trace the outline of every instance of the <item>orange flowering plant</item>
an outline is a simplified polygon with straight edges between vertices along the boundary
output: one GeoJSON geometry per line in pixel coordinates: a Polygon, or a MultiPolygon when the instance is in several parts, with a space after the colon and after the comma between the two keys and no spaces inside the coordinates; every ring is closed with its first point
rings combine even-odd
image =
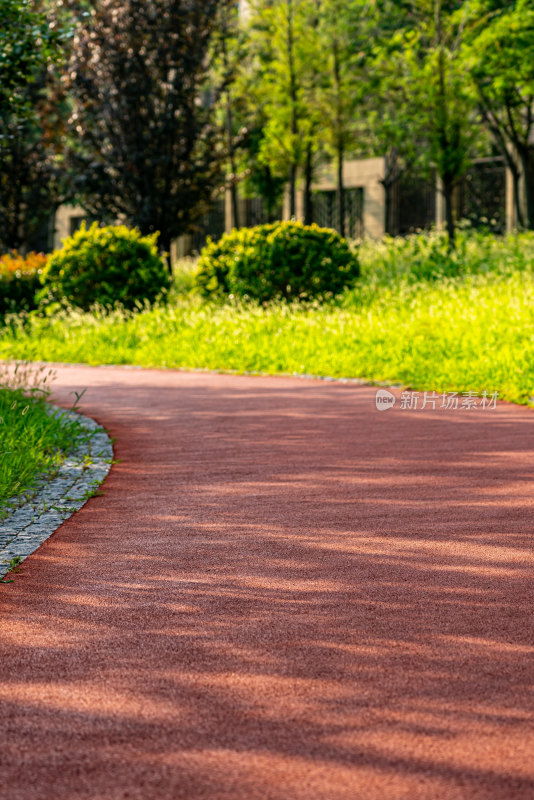
{"type": "Polygon", "coordinates": [[[28,311],[36,307],[35,295],[40,287],[40,276],[47,262],[48,257],[42,253],[30,252],[24,256],[16,251],[11,251],[0,256],[0,317],[9,312],[28,311]]]}

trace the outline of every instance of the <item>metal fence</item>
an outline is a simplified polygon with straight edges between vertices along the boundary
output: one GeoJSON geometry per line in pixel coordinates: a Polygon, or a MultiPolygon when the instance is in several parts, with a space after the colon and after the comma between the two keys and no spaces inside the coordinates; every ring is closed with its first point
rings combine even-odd
{"type": "Polygon", "coordinates": [[[458,188],[458,197],[457,206],[458,218],[467,220],[475,227],[486,227],[498,234],[503,234],[506,230],[506,165],[503,157],[477,159],[468,170],[458,188]]]}
{"type": "MultiPolygon", "coordinates": [[[[476,159],[462,179],[456,189],[454,198],[455,214],[458,220],[468,220],[473,227],[486,227],[499,234],[506,231],[506,165],[502,157],[476,159]]],[[[436,222],[436,177],[424,178],[408,173],[400,179],[392,189],[390,231],[393,235],[404,235],[432,227],[436,222]]]]}
{"type": "Polygon", "coordinates": [[[191,251],[198,252],[205,246],[208,236],[217,241],[225,233],[225,202],[223,198],[215,201],[211,209],[198,220],[191,234],[191,251]]]}
{"type": "MultiPolygon", "coordinates": [[[[340,216],[337,192],[333,190],[321,190],[313,193],[312,208],[313,221],[321,227],[330,228],[340,231],[340,216]]],[[[360,187],[345,189],[345,235],[349,238],[360,238],[363,234],[364,189],[360,187]]]]}
{"type": "Polygon", "coordinates": [[[417,231],[431,228],[436,222],[436,191],[435,176],[429,179],[411,175],[405,175],[398,182],[393,190],[392,205],[393,203],[391,234],[396,235],[406,235],[417,231]]]}
{"type": "Polygon", "coordinates": [[[282,219],[283,213],[283,208],[282,204],[275,208],[269,216],[266,204],[261,197],[255,197],[253,198],[246,198],[241,201],[240,213],[241,217],[239,221],[242,226],[251,227],[258,225],[265,224],[274,219],[282,219]]]}

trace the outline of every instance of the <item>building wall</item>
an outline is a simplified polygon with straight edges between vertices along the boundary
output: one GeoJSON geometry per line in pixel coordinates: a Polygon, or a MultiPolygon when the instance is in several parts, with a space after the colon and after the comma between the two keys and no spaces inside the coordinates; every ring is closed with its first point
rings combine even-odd
{"type": "MultiPolygon", "coordinates": [[[[384,207],[384,190],[380,181],[384,175],[384,159],[380,157],[358,160],[351,160],[344,163],[343,177],[345,189],[358,188],[363,188],[363,236],[378,239],[384,235],[385,230],[384,207]]],[[[332,164],[324,167],[318,172],[316,180],[312,186],[312,191],[328,191],[335,190],[336,184],[335,168],[332,164]]],[[[300,197],[296,208],[302,213],[302,193],[299,193],[300,197]]],[[[289,211],[286,203],[285,214],[289,211]]]]}
{"type": "Polygon", "coordinates": [[[58,208],[55,217],[53,243],[54,249],[60,248],[63,240],[69,236],[80,226],[82,219],[86,219],[86,214],[84,210],[77,206],[63,205],[58,208]]]}

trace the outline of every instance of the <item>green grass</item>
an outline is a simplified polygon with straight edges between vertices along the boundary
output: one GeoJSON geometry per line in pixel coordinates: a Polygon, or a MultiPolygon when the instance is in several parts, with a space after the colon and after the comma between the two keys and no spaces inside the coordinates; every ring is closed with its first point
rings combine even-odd
{"type": "Polygon", "coordinates": [[[55,473],[69,451],[87,435],[76,420],[64,419],[64,415],[51,415],[46,404],[48,393],[47,383],[52,373],[43,369],[35,370],[17,364],[15,371],[4,370],[0,377],[0,521],[13,509],[13,501],[20,500],[32,493],[41,483],[43,479],[49,477],[55,473]]]}
{"type": "Polygon", "coordinates": [[[191,264],[186,266],[187,276],[179,276],[181,293],[177,292],[170,305],[132,313],[97,311],[90,315],[68,310],[45,318],[34,315],[13,318],[0,333],[0,358],[195,368],[275,373],[300,373],[400,383],[418,389],[499,392],[500,397],[525,404],[534,394],[534,236],[530,234],[500,238],[466,232],[460,236],[458,254],[448,256],[444,239],[437,234],[361,245],[362,277],[357,286],[334,303],[286,306],[278,302],[264,308],[251,303],[204,304],[191,291],[191,264]]]}

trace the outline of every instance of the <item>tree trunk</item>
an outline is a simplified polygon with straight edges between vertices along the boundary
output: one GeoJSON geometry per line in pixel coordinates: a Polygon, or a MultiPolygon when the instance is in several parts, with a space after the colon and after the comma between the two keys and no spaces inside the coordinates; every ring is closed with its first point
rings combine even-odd
{"type": "Polygon", "coordinates": [[[454,126],[452,134],[449,125],[449,107],[448,103],[446,63],[443,42],[441,0],[434,0],[436,41],[435,45],[438,53],[438,82],[439,88],[436,109],[436,127],[437,143],[439,148],[438,163],[438,172],[442,180],[445,203],[446,226],[448,235],[448,244],[449,250],[455,250],[455,226],[453,206],[453,192],[455,184],[460,176],[458,167],[454,172],[450,165],[457,161],[458,151],[458,141],[454,134],[454,126]]]}
{"type": "Polygon", "coordinates": [[[232,221],[233,227],[239,228],[239,219],[238,202],[235,151],[233,137],[232,108],[229,93],[227,93],[226,110],[226,118],[227,140],[228,153],[231,172],[230,179],[230,189],[231,201],[232,221]]]}
{"type": "Polygon", "coordinates": [[[520,229],[524,228],[524,218],[521,204],[520,183],[520,172],[512,158],[506,158],[507,164],[510,170],[512,176],[513,194],[513,198],[516,220],[516,227],[520,229]]]}
{"type": "Polygon", "coordinates": [[[238,228],[240,227],[239,220],[237,185],[233,180],[230,187],[231,203],[232,221],[233,227],[238,228]]]}
{"type": "Polygon", "coordinates": [[[296,217],[296,189],[298,162],[297,152],[300,145],[297,143],[299,131],[298,100],[297,82],[295,69],[294,56],[294,36],[293,19],[294,15],[293,0],[286,0],[287,20],[287,50],[289,70],[289,93],[291,105],[291,128],[292,142],[291,147],[293,156],[290,168],[289,193],[290,191],[290,216],[292,219],[296,217]]]}
{"type": "Polygon", "coordinates": [[[393,231],[393,221],[392,217],[393,209],[393,184],[390,182],[383,181],[383,184],[385,196],[385,234],[393,236],[397,233],[393,231]]]}
{"type": "MultiPolygon", "coordinates": [[[[227,143],[228,159],[230,166],[230,190],[232,223],[232,227],[239,228],[239,219],[235,151],[233,129],[233,119],[231,95],[229,89],[226,89],[225,96],[225,122],[227,143]]],[[[227,45],[227,38],[229,34],[226,14],[223,18],[224,24],[221,41],[223,62],[225,74],[228,74],[230,69],[229,65],[227,45]]]]}
{"type": "Polygon", "coordinates": [[[305,171],[304,205],[304,224],[309,225],[313,224],[313,209],[312,192],[311,188],[313,177],[313,168],[312,147],[310,141],[307,146],[306,156],[305,171]]]}
{"type": "Polygon", "coordinates": [[[335,92],[336,120],[336,144],[337,176],[337,199],[338,221],[338,232],[343,238],[346,234],[345,217],[345,189],[343,179],[344,153],[344,126],[341,91],[341,70],[339,50],[339,43],[335,35],[332,41],[333,67],[333,72],[335,92]]]}
{"type": "Polygon", "coordinates": [[[271,170],[267,164],[263,169],[264,169],[266,193],[262,196],[266,204],[267,219],[268,223],[273,223],[279,219],[279,213],[277,213],[277,199],[275,187],[276,181],[273,177],[271,170]]]}
{"type": "Polygon", "coordinates": [[[13,151],[13,155],[11,163],[12,171],[11,179],[14,184],[14,189],[11,213],[11,229],[8,238],[8,244],[11,249],[21,251],[23,243],[21,235],[21,229],[23,194],[23,190],[20,175],[21,177],[24,167],[21,151],[21,146],[20,139],[17,137],[13,151]]]}
{"type": "Polygon", "coordinates": [[[504,158],[512,176],[513,188],[513,196],[516,219],[516,225],[519,229],[524,227],[524,218],[522,208],[520,192],[520,171],[516,159],[512,154],[509,147],[509,143],[511,143],[516,153],[518,152],[518,142],[513,136],[514,131],[507,130],[500,121],[498,116],[494,113],[482,86],[477,84],[479,96],[479,106],[484,120],[504,158]]]}
{"type": "Polygon", "coordinates": [[[297,165],[293,162],[290,167],[289,180],[289,193],[290,219],[294,219],[296,216],[296,187],[297,165]]]}
{"type": "Polygon", "coordinates": [[[171,260],[171,250],[172,236],[168,233],[162,230],[158,239],[158,245],[160,254],[165,258],[168,270],[171,278],[173,277],[173,272],[171,260]]]}
{"type": "Polygon", "coordinates": [[[339,137],[337,144],[337,202],[339,218],[338,219],[338,230],[341,236],[345,237],[346,233],[345,216],[345,190],[343,176],[344,154],[344,149],[342,137],[339,137]]]}
{"type": "Polygon", "coordinates": [[[448,180],[447,182],[443,182],[443,187],[445,206],[446,227],[448,236],[448,246],[451,251],[455,250],[456,241],[455,240],[455,226],[453,205],[454,191],[454,184],[448,180]]]}
{"type": "Polygon", "coordinates": [[[526,226],[529,230],[534,230],[534,148],[527,146],[521,148],[519,152],[521,163],[524,187],[526,226]]]}

